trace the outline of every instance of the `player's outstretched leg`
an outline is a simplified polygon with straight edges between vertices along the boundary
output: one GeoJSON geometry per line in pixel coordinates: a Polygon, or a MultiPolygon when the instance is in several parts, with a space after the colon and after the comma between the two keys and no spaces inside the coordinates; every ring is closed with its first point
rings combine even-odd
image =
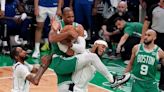
{"type": "Polygon", "coordinates": [[[97,55],[98,54],[90,53],[83,53],[85,54],[76,55],[77,59],[78,57],[77,67],[76,65],[76,70],[82,69],[84,67],[89,64],[91,64],[95,67],[97,71],[101,73],[110,83],[113,83],[114,81],[113,76],[108,70],[106,66],[102,63],[100,59],[97,55]]]}

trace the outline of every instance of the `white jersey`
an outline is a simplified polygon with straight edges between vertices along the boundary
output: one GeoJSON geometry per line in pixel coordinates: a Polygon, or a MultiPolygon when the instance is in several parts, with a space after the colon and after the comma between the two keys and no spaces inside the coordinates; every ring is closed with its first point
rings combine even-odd
{"type": "Polygon", "coordinates": [[[29,63],[25,63],[23,64],[19,62],[15,63],[17,64],[14,64],[12,68],[13,68],[13,87],[11,92],[29,92],[30,82],[27,80],[26,79],[27,76],[31,73],[33,66],[28,64],[29,63]]]}
{"type": "MultiPolygon", "coordinates": [[[[96,70],[94,66],[92,65],[90,64],[92,63],[88,63],[88,65],[87,65],[83,68],[79,70],[74,72],[72,75],[72,80],[75,84],[74,88],[74,92],[88,92],[88,88],[87,87],[90,80],[94,77],[96,70]]],[[[91,53],[89,49],[86,49],[85,52],[82,53],[91,53]]]]}

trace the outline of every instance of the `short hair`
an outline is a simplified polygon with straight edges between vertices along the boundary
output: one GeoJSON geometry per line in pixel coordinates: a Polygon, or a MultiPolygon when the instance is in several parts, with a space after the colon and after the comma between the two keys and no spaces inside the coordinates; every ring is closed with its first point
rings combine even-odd
{"type": "Polygon", "coordinates": [[[155,37],[157,36],[157,35],[156,31],[152,29],[149,29],[145,32],[152,32],[155,37]]]}
{"type": "Polygon", "coordinates": [[[125,1],[121,1],[118,3],[118,7],[120,4],[124,4],[126,7],[127,9],[128,7],[127,2],[125,1]]]}
{"type": "Polygon", "coordinates": [[[73,12],[73,10],[69,7],[65,7],[63,10],[63,14],[67,13],[65,12],[71,12],[69,11],[73,12]]]}
{"type": "Polygon", "coordinates": [[[119,17],[118,16],[115,20],[114,18],[114,23],[115,23],[119,20],[120,21],[124,20],[125,21],[123,18],[119,17]]]}
{"type": "Polygon", "coordinates": [[[11,50],[10,55],[11,59],[14,59],[15,61],[15,56],[18,56],[19,54],[18,50],[17,52],[17,47],[13,47],[11,50]]]}

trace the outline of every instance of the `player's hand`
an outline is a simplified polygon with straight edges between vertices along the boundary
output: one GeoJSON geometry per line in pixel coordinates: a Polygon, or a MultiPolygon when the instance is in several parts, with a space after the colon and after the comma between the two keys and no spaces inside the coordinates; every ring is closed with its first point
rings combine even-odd
{"type": "Polygon", "coordinates": [[[141,37],[140,43],[143,43],[144,41],[145,40],[141,37]]]}
{"type": "Polygon", "coordinates": [[[46,66],[49,65],[52,59],[52,56],[50,55],[46,55],[41,57],[41,61],[42,65],[46,66]]]}
{"type": "Polygon", "coordinates": [[[79,36],[84,36],[84,29],[82,25],[78,25],[75,29],[76,29],[79,36]]]}
{"type": "Polygon", "coordinates": [[[55,17],[52,17],[51,22],[51,26],[52,30],[59,30],[60,28],[60,24],[57,22],[55,17]]]}
{"type": "Polygon", "coordinates": [[[96,50],[99,44],[94,44],[92,48],[91,47],[91,52],[93,52],[93,54],[96,50]]]}
{"type": "Polygon", "coordinates": [[[104,30],[103,35],[106,36],[112,36],[112,32],[107,32],[109,31],[104,30]]]}
{"type": "Polygon", "coordinates": [[[75,39],[77,39],[79,35],[78,34],[77,32],[72,31],[68,31],[68,34],[74,38],[75,39]]]}
{"type": "Polygon", "coordinates": [[[68,49],[66,53],[68,56],[73,56],[74,55],[74,51],[72,49],[68,49]]]}
{"type": "Polygon", "coordinates": [[[120,53],[121,49],[121,46],[117,46],[116,51],[116,53],[120,53]]]}

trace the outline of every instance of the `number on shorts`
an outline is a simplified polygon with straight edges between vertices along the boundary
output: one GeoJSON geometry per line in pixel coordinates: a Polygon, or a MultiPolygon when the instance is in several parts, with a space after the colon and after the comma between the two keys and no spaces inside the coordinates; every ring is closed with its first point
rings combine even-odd
{"type": "Polygon", "coordinates": [[[141,65],[141,69],[140,74],[143,75],[147,75],[148,71],[148,66],[146,65],[141,65]]]}

